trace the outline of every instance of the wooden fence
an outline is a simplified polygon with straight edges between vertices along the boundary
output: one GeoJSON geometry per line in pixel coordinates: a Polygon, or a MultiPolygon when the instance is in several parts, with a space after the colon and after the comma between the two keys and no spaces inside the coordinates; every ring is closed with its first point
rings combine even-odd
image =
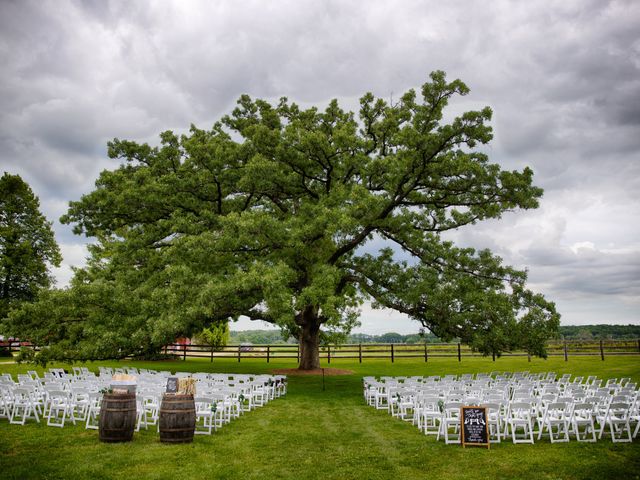
{"type": "MultiPolygon", "coordinates": [[[[420,358],[427,362],[431,358],[447,357],[455,358],[459,361],[466,357],[482,357],[482,353],[474,352],[469,346],[459,343],[436,343],[416,344],[384,343],[372,344],[355,344],[327,345],[320,347],[320,358],[330,364],[332,360],[345,359],[357,359],[360,363],[368,359],[388,359],[393,363],[396,359],[411,358],[420,358]]],[[[299,359],[299,346],[294,344],[248,345],[228,345],[217,350],[205,345],[170,344],[162,348],[162,353],[175,356],[184,360],[188,357],[207,358],[234,358],[239,362],[244,358],[262,358],[268,363],[272,360],[289,359],[299,359]]],[[[604,361],[606,356],[623,355],[640,355],[640,339],[634,340],[560,341],[550,342],[547,346],[548,356],[564,356],[565,361],[574,356],[598,356],[604,361]]],[[[40,348],[27,342],[1,342],[0,348],[7,348],[12,352],[18,352],[22,347],[38,349],[40,348]]],[[[531,358],[525,351],[504,352],[502,356],[524,356],[531,358]]]]}
{"type": "MultiPolygon", "coordinates": [[[[345,359],[357,359],[360,363],[368,359],[388,359],[393,363],[396,359],[411,358],[420,358],[427,362],[430,358],[447,357],[456,358],[459,362],[465,357],[482,357],[482,353],[474,352],[469,346],[459,343],[393,344],[368,344],[359,344],[325,345],[320,348],[320,358],[330,364],[332,360],[345,359]]],[[[228,345],[217,350],[205,345],[195,345],[171,344],[163,347],[163,353],[177,356],[186,360],[187,357],[209,357],[212,362],[214,358],[237,358],[238,363],[244,358],[263,358],[268,364],[271,360],[290,359],[299,359],[299,346],[295,344],[247,345],[228,345]]],[[[574,356],[598,356],[604,361],[606,356],[619,355],[640,355],[640,339],[634,340],[568,341],[549,342],[547,349],[549,356],[564,356],[565,361],[574,356]]],[[[525,351],[504,352],[502,356],[524,356],[531,358],[525,351]]]]}

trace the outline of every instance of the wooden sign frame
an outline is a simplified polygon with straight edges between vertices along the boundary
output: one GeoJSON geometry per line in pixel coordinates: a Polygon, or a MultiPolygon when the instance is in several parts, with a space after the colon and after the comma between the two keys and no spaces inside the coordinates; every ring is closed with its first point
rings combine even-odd
{"type": "Polygon", "coordinates": [[[178,389],[178,377],[168,377],[167,382],[166,389],[165,393],[170,393],[174,394],[177,393],[178,389]]]}
{"type": "Polygon", "coordinates": [[[490,441],[488,419],[488,408],[481,406],[462,406],[460,409],[460,427],[461,443],[464,449],[468,445],[485,447],[490,448],[490,441]],[[470,414],[479,419],[477,425],[467,424],[464,420],[471,415],[470,414]],[[478,428],[473,428],[474,432],[469,432],[469,428],[468,425],[476,426],[478,428]],[[471,437],[481,435],[480,441],[471,437]],[[484,423],[484,427],[482,427],[482,423],[484,423]]]}

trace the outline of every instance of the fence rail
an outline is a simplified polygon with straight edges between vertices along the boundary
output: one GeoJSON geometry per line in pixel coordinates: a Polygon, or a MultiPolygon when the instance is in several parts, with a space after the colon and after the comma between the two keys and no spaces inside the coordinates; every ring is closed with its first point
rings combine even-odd
{"type": "MultiPolygon", "coordinates": [[[[423,358],[426,363],[431,358],[452,357],[461,361],[465,357],[483,357],[481,353],[473,351],[469,346],[459,343],[393,344],[368,344],[359,344],[325,345],[320,348],[320,358],[330,364],[332,360],[347,359],[357,359],[360,363],[368,359],[388,359],[393,363],[396,359],[411,358],[423,358]]],[[[245,358],[263,358],[268,364],[271,360],[290,359],[299,359],[299,346],[295,344],[245,345],[227,345],[217,350],[205,345],[170,344],[164,347],[163,352],[185,359],[189,357],[209,357],[212,362],[214,358],[237,358],[238,362],[245,358]]],[[[547,346],[548,356],[564,356],[566,361],[572,356],[599,356],[604,361],[606,356],[621,355],[640,355],[640,339],[632,340],[570,341],[550,342],[547,346]]],[[[522,356],[531,357],[523,351],[504,352],[502,356],[522,356]]]]}
{"type": "MultiPolygon", "coordinates": [[[[341,359],[356,359],[360,362],[371,359],[388,359],[393,363],[396,359],[413,358],[423,358],[426,363],[431,358],[457,358],[459,362],[466,357],[483,357],[481,353],[473,351],[469,346],[459,343],[432,343],[420,344],[380,343],[374,344],[355,344],[327,345],[320,347],[320,359],[329,362],[341,359]]],[[[162,352],[186,360],[187,357],[208,358],[212,361],[216,358],[234,358],[239,362],[244,358],[263,358],[268,364],[271,360],[292,359],[299,360],[299,346],[295,344],[245,345],[228,345],[216,350],[207,345],[185,344],[170,344],[163,347],[162,352]]],[[[607,356],[628,355],[640,355],[640,339],[630,340],[569,341],[556,341],[547,343],[548,356],[564,356],[565,361],[574,356],[598,356],[604,361],[607,356]]],[[[39,350],[40,348],[27,342],[0,342],[0,348],[7,348],[13,353],[24,347],[39,350]]],[[[524,351],[504,352],[502,356],[527,356],[530,361],[530,356],[524,351]]]]}

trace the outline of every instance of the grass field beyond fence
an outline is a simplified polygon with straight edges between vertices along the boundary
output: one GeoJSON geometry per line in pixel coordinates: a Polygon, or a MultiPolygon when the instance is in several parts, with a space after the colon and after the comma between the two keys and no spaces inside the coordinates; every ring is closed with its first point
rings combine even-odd
{"type": "MultiPolygon", "coordinates": [[[[419,359],[404,358],[392,363],[385,359],[371,359],[361,364],[358,360],[332,359],[331,367],[352,370],[352,375],[324,377],[315,376],[289,377],[289,391],[287,395],[241,417],[210,436],[196,436],[193,445],[161,445],[156,430],[140,431],[129,444],[100,444],[97,431],[71,425],[61,429],[31,422],[25,426],[9,425],[6,419],[0,419],[0,479],[105,479],[109,478],[138,479],[436,479],[640,479],[640,439],[631,444],[612,444],[608,438],[593,444],[580,443],[551,444],[545,439],[533,445],[493,444],[490,450],[447,445],[419,432],[417,428],[366,405],[362,397],[362,376],[438,375],[500,371],[553,371],[558,374],[597,375],[601,378],[629,377],[640,384],[640,363],[637,357],[611,355],[604,363],[597,357],[533,359],[529,363],[526,357],[468,358],[461,362],[454,358],[432,358],[427,363],[419,359]]],[[[264,373],[274,369],[296,367],[295,359],[274,359],[268,364],[262,359],[214,359],[203,358],[160,362],[105,362],[84,364],[96,372],[98,366],[133,366],[160,370],[241,373],[264,373]]],[[[14,375],[30,370],[34,366],[0,364],[0,372],[14,375]]]]}

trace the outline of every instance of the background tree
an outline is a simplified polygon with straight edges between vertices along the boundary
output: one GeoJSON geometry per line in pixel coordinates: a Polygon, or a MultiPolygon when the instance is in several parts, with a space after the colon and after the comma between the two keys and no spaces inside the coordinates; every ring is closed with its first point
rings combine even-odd
{"type": "Polygon", "coordinates": [[[16,306],[21,302],[28,302],[34,300],[39,290],[50,286],[52,281],[48,269],[51,265],[60,266],[61,256],[50,224],[39,210],[39,202],[27,183],[18,175],[11,175],[5,172],[0,179],[0,319],[5,318],[11,308],[16,306]]]}
{"type": "Polygon", "coordinates": [[[102,172],[93,192],[72,203],[63,221],[74,224],[74,232],[96,238],[88,266],[76,274],[67,301],[58,301],[56,310],[46,298],[35,308],[50,321],[48,352],[81,359],[125,354],[138,348],[134,343],[159,347],[180,335],[190,335],[211,324],[244,315],[278,325],[286,335],[298,338],[301,352],[300,369],[318,368],[320,339],[349,332],[357,324],[358,308],[365,300],[407,314],[442,339],[460,338],[487,354],[519,346],[544,356],[544,340],[555,333],[560,319],[553,304],[525,289],[526,273],[507,266],[489,252],[457,247],[441,238],[443,232],[499,216],[507,210],[536,208],[543,191],[532,185],[532,170],[503,171],[475,147],[491,140],[490,108],[467,112],[446,123],[442,114],[452,96],[468,94],[468,88],[459,80],[448,83],[443,72],[434,72],[419,93],[409,90],[393,105],[368,93],[361,98],[359,116],[341,109],[334,99],[325,110],[302,109],[284,98],[276,105],[242,96],[235,110],[207,131],[192,127],[188,136],[162,132],[160,147],[115,139],[109,145],[109,157],[123,159],[120,169],[102,172]],[[486,343],[485,336],[498,331],[509,333],[486,343]],[[91,303],[76,304],[73,298],[91,299],[91,303]]]}
{"type": "Polygon", "coordinates": [[[388,332],[379,336],[379,341],[382,343],[403,343],[405,338],[401,335],[395,332],[388,332]]]}
{"type": "Polygon", "coordinates": [[[230,336],[229,322],[219,322],[206,327],[194,336],[196,344],[210,346],[216,351],[220,351],[229,342],[230,336]]]}

